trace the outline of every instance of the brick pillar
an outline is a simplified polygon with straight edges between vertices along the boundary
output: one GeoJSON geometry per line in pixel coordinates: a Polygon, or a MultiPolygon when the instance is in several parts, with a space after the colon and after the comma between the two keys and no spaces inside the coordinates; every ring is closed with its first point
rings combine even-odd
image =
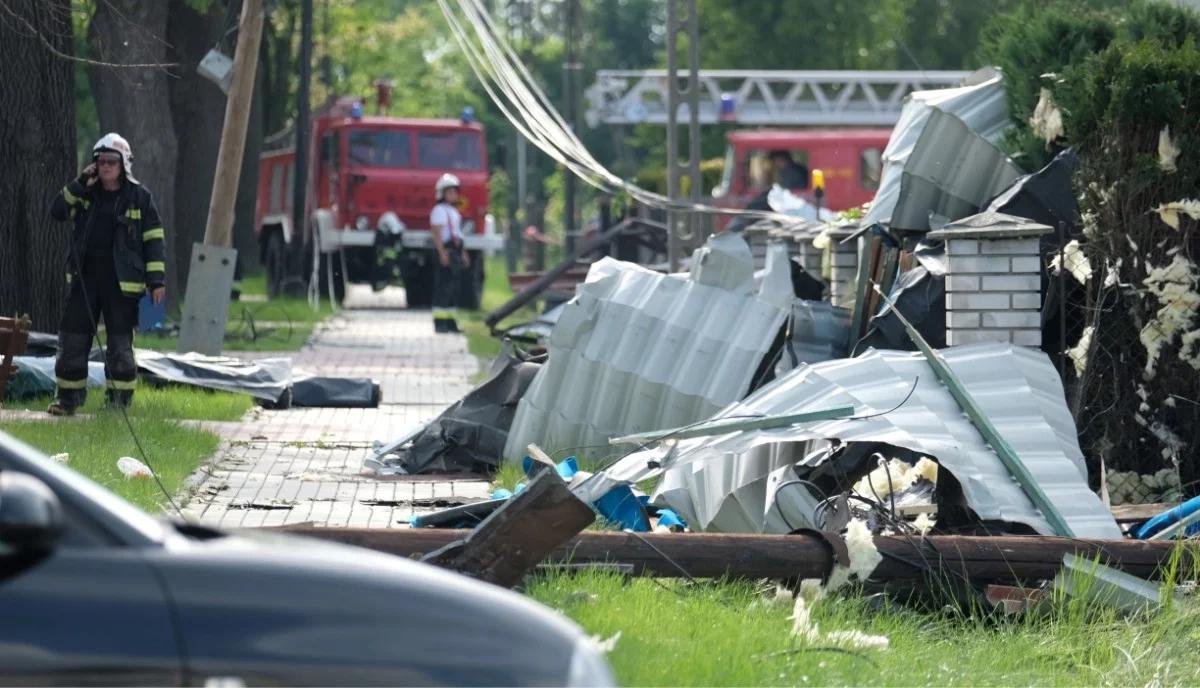
{"type": "Polygon", "coordinates": [[[855,291],[858,269],[859,250],[861,238],[844,243],[839,243],[850,235],[851,231],[836,230],[830,232],[830,262],[831,272],[829,281],[830,289],[830,299],[834,306],[851,308],[856,296],[855,291]]]}
{"type": "Polygon", "coordinates": [[[816,237],[806,236],[796,238],[796,254],[799,259],[800,265],[808,274],[817,279],[822,279],[822,251],[815,248],[812,244],[812,240],[816,237]]]}
{"type": "Polygon", "coordinates": [[[985,228],[948,226],[944,229],[930,233],[928,237],[945,240],[948,266],[946,278],[946,343],[951,346],[985,341],[1004,342],[1033,347],[1041,346],[1041,273],[1039,237],[1052,231],[1049,227],[1029,223],[1016,226],[985,228]]]}

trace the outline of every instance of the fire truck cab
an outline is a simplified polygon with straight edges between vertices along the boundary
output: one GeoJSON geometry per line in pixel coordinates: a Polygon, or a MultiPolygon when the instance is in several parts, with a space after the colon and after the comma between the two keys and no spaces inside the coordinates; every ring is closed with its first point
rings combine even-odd
{"type": "Polygon", "coordinates": [[[313,250],[321,253],[320,279],[325,281],[327,260],[337,289],[343,281],[372,282],[380,243],[381,219],[389,211],[398,218],[402,229],[400,265],[410,308],[430,305],[434,255],[428,223],[429,214],[435,203],[435,182],[447,171],[461,179],[460,210],[464,220],[464,244],[471,253],[477,296],[481,293],[483,277],[482,251],[503,249],[503,239],[496,234],[488,208],[489,192],[486,141],[482,126],[475,122],[443,119],[414,119],[361,115],[361,105],[354,99],[340,99],[328,112],[314,117],[310,147],[306,217],[313,218],[316,210],[328,210],[323,226],[311,219],[305,231],[297,233],[291,225],[295,154],[292,148],[266,152],[261,156],[256,225],[271,294],[280,292],[289,279],[303,278],[311,270],[313,250]],[[299,274],[291,275],[287,246],[303,242],[310,259],[300,261],[299,274]]]}
{"type": "MultiPolygon", "coordinates": [[[[769,157],[772,151],[787,151],[798,165],[823,171],[826,183],[824,205],[831,210],[844,210],[871,201],[878,187],[882,170],[882,154],[892,132],[889,128],[857,129],[742,130],[727,133],[727,146],[721,183],[711,192],[717,206],[741,208],[772,186],[775,181],[769,157]]],[[[810,188],[795,191],[811,199],[811,179],[810,188]]]]}

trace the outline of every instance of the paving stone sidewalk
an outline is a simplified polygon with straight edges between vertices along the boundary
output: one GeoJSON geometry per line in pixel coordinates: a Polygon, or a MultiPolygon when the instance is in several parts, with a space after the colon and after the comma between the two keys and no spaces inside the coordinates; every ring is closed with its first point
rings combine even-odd
{"type": "Polygon", "coordinates": [[[250,527],[301,524],[336,527],[404,527],[415,515],[489,496],[487,480],[414,477],[380,479],[361,473],[361,464],[373,440],[387,440],[432,417],[470,390],[469,377],[479,369],[478,361],[467,352],[465,336],[434,334],[429,311],[404,311],[403,290],[391,289],[375,295],[367,288],[350,287],[345,310],[319,327],[304,350],[289,354],[255,353],[243,357],[292,356],[294,368],[320,375],[370,377],[380,382],[384,401],[378,409],[294,409],[279,411],[258,410],[236,423],[195,423],[219,434],[224,440],[216,456],[187,481],[183,509],[188,517],[219,527],[250,527]]]}

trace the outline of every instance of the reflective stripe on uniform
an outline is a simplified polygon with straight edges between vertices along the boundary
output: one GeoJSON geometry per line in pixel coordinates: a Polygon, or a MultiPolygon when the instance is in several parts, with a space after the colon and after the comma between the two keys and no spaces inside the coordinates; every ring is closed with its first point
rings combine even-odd
{"type": "Polygon", "coordinates": [[[73,281],[73,277],[72,273],[68,272],[67,274],[66,272],[66,281],[69,286],[73,281]]]}
{"type": "Polygon", "coordinates": [[[141,293],[144,289],[144,284],[140,282],[119,282],[119,286],[122,291],[126,293],[141,293]]]}
{"type": "Polygon", "coordinates": [[[130,219],[138,220],[142,218],[142,213],[141,209],[137,208],[129,208],[126,212],[126,216],[130,219]]]}
{"type": "Polygon", "coordinates": [[[432,312],[434,319],[454,319],[456,315],[456,309],[442,309],[434,308],[432,312]]]}
{"type": "Polygon", "coordinates": [[[62,191],[64,198],[68,204],[74,205],[80,203],[80,198],[76,196],[70,191],[68,186],[64,186],[62,191]]]}
{"type": "Polygon", "coordinates": [[[137,383],[136,379],[127,381],[111,379],[111,378],[106,381],[106,386],[108,389],[123,390],[132,390],[136,388],[137,383]]]}
{"type": "Polygon", "coordinates": [[[146,264],[146,270],[149,272],[165,272],[165,261],[148,261],[146,264]]]}
{"type": "Polygon", "coordinates": [[[85,389],[88,380],[85,378],[78,380],[69,380],[59,377],[55,379],[59,389],[85,389]]]}
{"type": "Polygon", "coordinates": [[[165,239],[165,232],[163,227],[158,227],[144,231],[142,235],[143,242],[150,241],[156,239],[165,239]]]}

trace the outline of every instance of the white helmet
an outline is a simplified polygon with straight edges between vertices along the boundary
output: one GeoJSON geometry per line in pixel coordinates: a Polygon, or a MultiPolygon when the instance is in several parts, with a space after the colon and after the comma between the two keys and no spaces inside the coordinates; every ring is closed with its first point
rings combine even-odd
{"type": "Polygon", "coordinates": [[[133,177],[132,170],[132,166],[133,158],[131,148],[128,142],[123,137],[116,133],[109,133],[100,139],[93,147],[93,158],[100,152],[105,151],[118,152],[122,158],[123,168],[127,179],[134,184],[141,184],[133,177]]]}
{"type": "Polygon", "coordinates": [[[443,196],[446,189],[451,188],[460,188],[461,184],[457,176],[445,172],[437,182],[435,187],[436,197],[440,200],[443,196]]]}

